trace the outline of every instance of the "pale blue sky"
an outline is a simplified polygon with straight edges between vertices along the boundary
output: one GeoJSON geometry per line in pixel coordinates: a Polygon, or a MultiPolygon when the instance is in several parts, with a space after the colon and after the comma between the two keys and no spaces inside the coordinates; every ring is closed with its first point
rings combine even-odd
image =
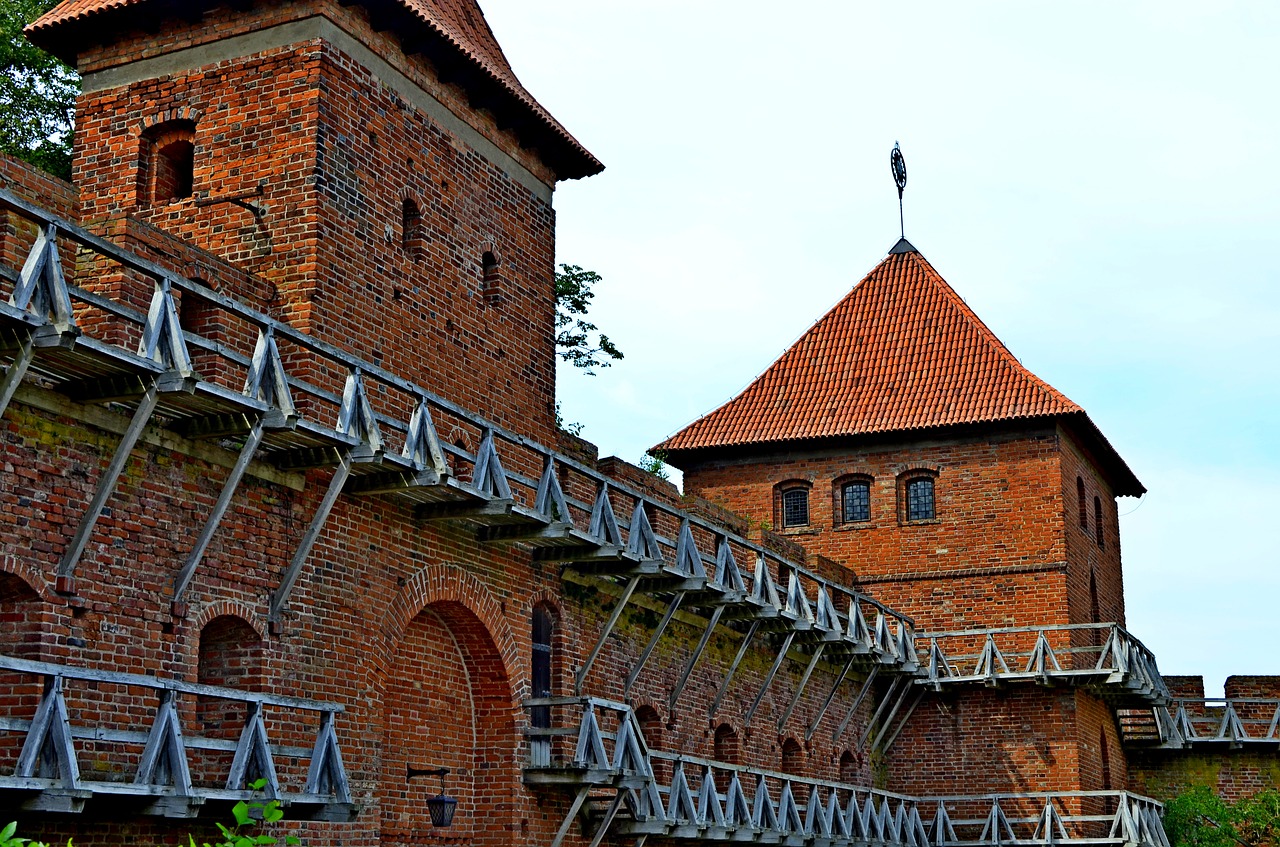
{"type": "Polygon", "coordinates": [[[908,166],[906,234],[1026,366],[1085,407],[1150,490],[1144,501],[1120,500],[1130,628],[1156,652],[1165,673],[1204,673],[1211,692],[1228,673],[1280,673],[1276,504],[1280,499],[1279,273],[1274,264],[1280,215],[1280,112],[1276,109],[1280,6],[1263,2],[893,3],[545,0],[480,0],[524,84],[609,167],[601,176],[563,185],[557,193],[559,257],[604,275],[593,316],[628,354],[625,361],[593,378],[562,372],[563,409],[602,450],[635,461],[647,447],[735,394],[882,258],[899,233],[887,153],[900,140],[908,166]]]}

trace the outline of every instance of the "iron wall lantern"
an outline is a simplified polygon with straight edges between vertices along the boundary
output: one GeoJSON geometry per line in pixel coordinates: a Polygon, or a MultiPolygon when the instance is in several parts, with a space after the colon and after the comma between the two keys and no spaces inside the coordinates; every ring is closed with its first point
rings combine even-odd
{"type": "Polygon", "coordinates": [[[434,768],[420,769],[408,766],[406,782],[418,776],[438,776],[440,780],[440,793],[433,797],[429,797],[426,802],[433,827],[446,828],[451,826],[458,801],[445,793],[444,777],[452,771],[448,768],[434,768]]]}

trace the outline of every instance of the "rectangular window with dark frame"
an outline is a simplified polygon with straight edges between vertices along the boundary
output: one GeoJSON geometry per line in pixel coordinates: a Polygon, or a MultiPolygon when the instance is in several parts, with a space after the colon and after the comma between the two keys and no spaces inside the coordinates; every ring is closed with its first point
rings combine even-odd
{"type": "Polygon", "coordinates": [[[784,528],[807,526],[809,522],[809,513],[808,490],[804,488],[793,488],[782,492],[782,524],[784,528]]]}
{"type": "Polygon", "coordinates": [[[845,484],[842,489],[842,517],[844,523],[865,522],[870,520],[870,483],[866,481],[854,481],[845,484]]]}
{"type": "Polygon", "coordinates": [[[907,521],[913,521],[930,520],[935,518],[934,480],[930,478],[925,477],[913,479],[907,482],[906,490],[907,500],[907,521]]]}

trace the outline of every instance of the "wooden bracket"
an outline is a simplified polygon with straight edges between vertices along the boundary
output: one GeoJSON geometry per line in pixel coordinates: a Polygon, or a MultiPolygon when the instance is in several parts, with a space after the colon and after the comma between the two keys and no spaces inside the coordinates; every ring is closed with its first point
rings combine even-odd
{"type": "Polygon", "coordinates": [[[353,461],[350,450],[344,450],[341,455],[339,464],[335,470],[327,490],[319,505],[313,518],[283,576],[280,585],[271,597],[269,612],[269,619],[278,622],[281,613],[286,604],[300,574],[301,569],[307,559],[335,504],[350,473],[353,461]]]}
{"type": "Polygon", "coordinates": [[[58,566],[57,575],[60,582],[64,587],[71,587],[74,594],[74,573],[88,543],[91,533],[132,453],[157,406],[159,397],[159,387],[153,379],[140,401],[111,461],[100,479],[88,509],[81,521],[58,566]]]}

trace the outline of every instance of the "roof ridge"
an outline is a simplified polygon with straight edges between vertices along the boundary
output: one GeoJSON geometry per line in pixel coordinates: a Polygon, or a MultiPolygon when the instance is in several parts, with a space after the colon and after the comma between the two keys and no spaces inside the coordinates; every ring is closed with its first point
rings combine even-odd
{"type": "Polygon", "coordinates": [[[1079,406],[1027,369],[923,256],[913,250],[891,253],[862,278],[761,373],[730,400],[671,435],[660,447],[668,452],[751,444],[877,433],[1082,412],[1079,406]]]}

